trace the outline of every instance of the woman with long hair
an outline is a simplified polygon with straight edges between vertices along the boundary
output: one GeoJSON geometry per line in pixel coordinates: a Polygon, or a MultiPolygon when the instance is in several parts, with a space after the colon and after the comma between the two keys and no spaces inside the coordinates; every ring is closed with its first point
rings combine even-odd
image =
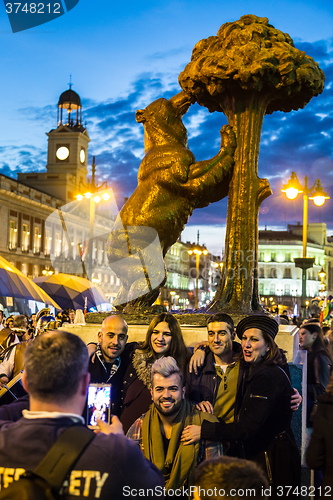
{"type": "Polygon", "coordinates": [[[172,314],[166,313],[161,313],[153,319],[148,328],[145,341],[133,352],[131,362],[124,378],[124,391],[126,391],[123,403],[123,410],[120,417],[125,434],[134,421],[147,411],[151,403],[151,397],[150,393],[151,383],[151,367],[154,361],[163,356],[173,356],[185,377],[187,365],[191,356],[190,350],[186,347],[178,320],[172,314]]]}

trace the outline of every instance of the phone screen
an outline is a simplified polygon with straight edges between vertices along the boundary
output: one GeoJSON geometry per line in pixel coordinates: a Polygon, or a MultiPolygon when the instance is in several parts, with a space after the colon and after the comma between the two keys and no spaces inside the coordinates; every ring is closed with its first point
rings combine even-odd
{"type": "Polygon", "coordinates": [[[106,423],[110,423],[110,416],[111,394],[111,384],[89,384],[88,388],[87,403],[87,425],[90,427],[97,427],[97,420],[100,419],[106,423]]]}

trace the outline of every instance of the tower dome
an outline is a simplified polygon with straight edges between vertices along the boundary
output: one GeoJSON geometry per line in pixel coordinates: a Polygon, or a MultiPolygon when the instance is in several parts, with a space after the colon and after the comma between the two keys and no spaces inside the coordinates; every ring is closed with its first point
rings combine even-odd
{"type": "Polygon", "coordinates": [[[70,88],[62,93],[59,98],[58,105],[58,125],[77,126],[81,126],[81,109],[82,109],[80,96],[76,92],[71,89],[71,83],[70,88]],[[73,119],[74,112],[77,118],[73,119]],[[62,112],[67,109],[67,117],[66,112],[62,112]]]}

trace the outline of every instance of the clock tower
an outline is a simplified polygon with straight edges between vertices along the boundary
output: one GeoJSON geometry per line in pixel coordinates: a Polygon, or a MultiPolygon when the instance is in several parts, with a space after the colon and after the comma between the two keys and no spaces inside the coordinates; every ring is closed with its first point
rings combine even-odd
{"type": "Polygon", "coordinates": [[[67,203],[73,200],[80,189],[87,181],[87,168],[88,146],[90,139],[87,130],[82,124],[81,117],[82,109],[80,96],[71,88],[72,84],[70,84],[70,88],[60,95],[58,103],[58,119],[57,128],[51,130],[47,133],[48,139],[48,159],[46,167],[47,173],[22,173],[18,174],[19,180],[31,185],[49,194],[57,197],[63,200],[67,203]]]}

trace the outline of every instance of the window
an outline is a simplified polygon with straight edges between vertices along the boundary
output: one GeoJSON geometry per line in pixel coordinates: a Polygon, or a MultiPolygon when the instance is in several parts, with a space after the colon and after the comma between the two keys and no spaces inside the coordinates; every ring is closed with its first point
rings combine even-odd
{"type": "Polygon", "coordinates": [[[284,295],[290,295],[290,285],[288,284],[284,286],[284,295]]]}
{"type": "Polygon", "coordinates": [[[259,294],[262,295],[264,294],[264,285],[263,283],[259,283],[259,294]]]}
{"type": "Polygon", "coordinates": [[[264,268],[259,268],[259,278],[265,278],[265,273],[264,268]]]}
{"type": "Polygon", "coordinates": [[[29,235],[30,237],[29,224],[27,223],[23,223],[22,228],[22,252],[28,252],[29,250],[29,235]]]}
{"type": "Polygon", "coordinates": [[[291,253],[289,252],[288,254],[286,251],[285,256],[285,262],[292,262],[291,257],[291,253]]]}
{"type": "Polygon", "coordinates": [[[276,291],[276,289],[275,284],[271,284],[270,287],[269,294],[271,295],[275,295],[276,291]]]}
{"type": "Polygon", "coordinates": [[[38,265],[34,265],[33,268],[33,278],[35,278],[39,276],[39,269],[38,265]]]}
{"type": "Polygon", "coordinates": [[[41,235],[40,228],[39,226],[35,226],[34,231],[34,250],[33,250],[36,254],[40,252],[41,244],[41,235]]]}
{"type": "Polygon", "coordinates": [[[291,272],[291,268],[285,268],[284,273],[284,278],[286,279],[290,279],[292,277],[291,272]]]}
{"type": "Polygon", "coordinates": [[[9,243],[9,249],[11,249],[12,250],[17,248],[17,220],[10,220],[10,224],[9,243]]]}
{"type": "Polygon", "coordinates": [[[49,229],[46,229],[45,234],[45,249],[44,254],[46,255],[50,255],[51,251],[51,244],[52,240],[51,233],[49,229]]]}
{"type": "Polygon", "coordinates": [[[272,268],[270,269],[270,273],[269,277],[272,278],[277,278],[277,273],[276,268],[272,268]]]}
{"type": "Polygon", "coordinates": [[[272,252],[271,255],[271,262],[276,262],[276,252],[272,252]]]}
{"type": "Polygon", "coordinates": [[[60,256],[61,252],[61,243],[60,232],[56,232],[55,235],[55,257],[60,256]]]}
{"type": "Polygon", "coordinates": [[[92,239],[93,240],[89,241],[89,245],[91,244],[93,247],[92,254],[92,258],[93,264],[97,265],[97,242],[92,239]]]}
{"type": "Polygon", "coordinates": [[[103,253],[102,243],[100,241],[98,244],[98,248],[97,257],[98,265],[102,265],[103,259],[103,255],[104,251],[103,253]]]}
{"type": "Polygon", "coordinates": [[[26,263],[22,263],[21,273],[22,272],[26,277],[28,274],[28,264],[26,263]]]}
{"type": "Polygon", "coordinates": [[[260,251],[262,252],[259,252],[259,262],[264,262],[264,252],[260,251]]]}

